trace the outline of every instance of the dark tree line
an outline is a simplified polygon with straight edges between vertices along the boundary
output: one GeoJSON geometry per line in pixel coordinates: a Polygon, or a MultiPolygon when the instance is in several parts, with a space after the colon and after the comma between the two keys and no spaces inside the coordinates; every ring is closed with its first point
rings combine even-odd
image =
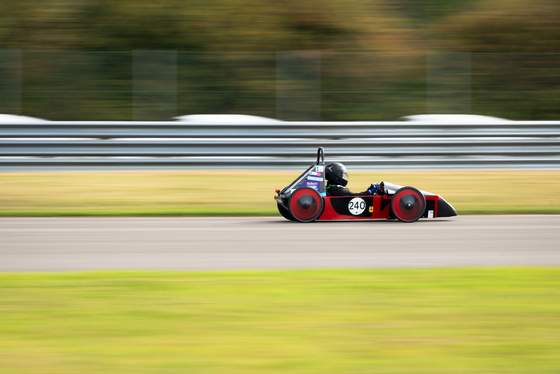
{"type": "Polygon", "coordinates": [[[174,115],[201,113],[243,113],[290,119],[355,120],[390,120],[403,115],[431,112],[469,112],[515,119],[557,119],[560,97],[560,2],[553,0],[507,0],[496,2],[477,0],[418,0],[412,1],[308,0],[304,1],[240,0],[171,1],[131,0],[23,0],[0,3],[0,112],[22,114],[61,120],[88,120],[168,119],[174,115]]]}

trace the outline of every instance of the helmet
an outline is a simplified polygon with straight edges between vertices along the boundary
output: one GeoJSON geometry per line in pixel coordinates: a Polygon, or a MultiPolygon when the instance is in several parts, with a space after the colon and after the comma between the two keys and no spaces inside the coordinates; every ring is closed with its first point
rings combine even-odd
{"type": "Polygon", "coordinates": [[[326,166],[326,177],[327,181],[333,184],[344,186],[346,186],[348,182],[348,176],[346,168],[342,163],[331,163],[326,166]]]}

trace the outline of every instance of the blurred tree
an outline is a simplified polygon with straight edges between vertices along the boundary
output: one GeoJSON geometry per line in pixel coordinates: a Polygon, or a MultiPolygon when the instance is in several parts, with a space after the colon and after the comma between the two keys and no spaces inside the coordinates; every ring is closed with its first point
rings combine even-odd
{"type": "Polygon", "coordinates": [[[560,104],[560,34],[560,2],[553,0],[505,0],[498,2],[481,2],[474,8],[469,11],[453,15],[433,27],[433,33],[440,36],[440,50],[459,50],[473,52],[472,70],[473,106],[480,113],[515,119],[558,119],[557,109],[560,104]]]}
{"type": "MultiPolygon", "coordinates": [[[[21,86],[11,78],[10,85],[24,91],[15,90],[23,113],[53,119],[131,119],[134,114],[132,88],[146,85],[132,85],[135,51],[171,51],[177,54],[177,84],[165,87],[177,87],[177,114],[202,113],[240,113],[276,116],[278,82],[276,52],[281,51],[317,51],[318,83],[307,80],[290,80],[288,87],[295,92],[309,90],[311,85],[320,92],[321,120],[358,120],[389,119],[425,111],[428,66],[425,52],[472,52],[472,110],[477,113],[524,119],[549,119],[557,116],[559,80],[557,48],[560,36],[560,3],[556,0],[504,0],[496,3],[486,0],[308,0],[304,2],[295,0],[198,0],[157,2],[150,0],[21,0],[0,2],[0,49],[21,50],[22,69],[7,70],[21,73],[21,86]],[[494,53],[549,53],[544,55],[490,55],[494,53]],[[523,105],[512,104],[523,99],[523,105]]],[[[164,116],[166,105],[154,102],[150,112],[164,116]]],[[[0,102],[0,112],[10,110],[0,102]]]]}
{"type": "Polygon", "coordinates": [[[560,44],[560,2],[556,0],[504,0],[499,2],[493,2],[489,1],[481,2],[471,10],[452,15],[433,28],[433,32],[438,35],[442,46],[445,50],[494,53],[544,53],[557,52],[560,44]]]}

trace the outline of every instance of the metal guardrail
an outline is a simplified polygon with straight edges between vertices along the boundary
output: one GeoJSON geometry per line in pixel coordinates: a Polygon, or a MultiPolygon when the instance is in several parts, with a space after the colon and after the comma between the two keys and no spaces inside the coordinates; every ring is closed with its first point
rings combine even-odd
{"type": "Polygon", "coordinates": [[[77,137],[106,138],[218,138],[305,138],[328,139],[405,137],[455,137],[459,136],[472,137],[484,137],[530,136],[555,137],[560,136],[560,122],[538,122],[532,121],[479,124],[454,124],[403,122],[280,122],[276,124],[227,124],[164,122],[53,122],[48,123],[22,124],[0,124],[0,138],[29,137],[44,138],[53,137],[60,138],[77,137]]]}
{"type": "Polygon", "coordinates": [[[146,169],[299,169],[311,163],[318,146],[324,146],[327,161],[340,161],[355,169],[383,170],[388,169],[560,169],[560,122],[544,121],[521,121],[456,124],[436,122],[286,122],[255,124],[240,124],[173,122],[52,122],[35,123],[0,123],[0,171],[45,170],[146,169]]]}

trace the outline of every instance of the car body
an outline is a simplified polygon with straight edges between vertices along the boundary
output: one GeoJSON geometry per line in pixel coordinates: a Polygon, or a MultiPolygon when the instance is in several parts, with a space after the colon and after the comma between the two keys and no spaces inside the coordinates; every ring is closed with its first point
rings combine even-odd
{"type": "Polygon", "coordinates": [[[277,190],[276,200],[278,209],[282,216],[289,220],[302,222],[342,220],[364,220],[397,219],[403,222],[413,222],[421,218],[435,218],[456,216],[457,214],[454,208],[439,195],[419,190],[409,186],[401,186],[387,182],[382,182],[381,186],[382,190],[381,194],[375,195],[343,196],[328,196],[326,190],[324,152],[320,146],[317,152],[317,161],[313,164],[288,186],[281,190],[277,190]]]}

